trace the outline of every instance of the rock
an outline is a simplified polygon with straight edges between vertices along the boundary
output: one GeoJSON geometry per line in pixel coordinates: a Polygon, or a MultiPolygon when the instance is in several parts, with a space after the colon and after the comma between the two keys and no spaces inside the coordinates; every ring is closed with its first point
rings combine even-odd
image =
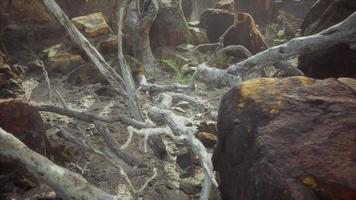
{"type": "Polygon", "coordinates": [[[48,12],[47,12],[46,8],[42,3],[42,2],[35,0],[11,0],[8,4],[8,8],[7,8],[10,15],[10,19],[14,21],[18,24],[24,25],[33,24],[49,25],[50,24],[58,24],[54,16],[53,16],[48,12]]]}
{"type": "Polygon", "coordinates": [[[41,71],[42,69],[41,65],[37,62],[39,61],[33,60],[31,61],[26,64],[27,69],[25,70],[30,73],[37,72],[41,71]]]}
{"type": "Polygon", "coordinates": [[[77,53],[73,52],[73,53],[69,51],[67,47],[63,44],[58,44],[56,45],[51,47],[42,51],[44,52],[42,53],[46,54],[45,66],[47,71],[50,73],[52,72],[66,74],[70,72],[76,68],[77,67],[85,63],[85,62],[81,56],[77,53]]]}
{"type": "Polygon", "coordinates": [[[210,133],[216,135],[217,135],[216,122],[212,121],[203,121],[201,122],[199,123],[201,124],[196,125],[199,132],[205,132],[210,133]]]}
{"type": "Polygon", "coordinates": [[[6,83],[8,79],[5,73],[0,73],[0,87],[1,87],[6,84],[6,83]]]}
{"type": "Polygon", "coordinates": [[[88,37],[94,38],[95,37],[102,35],[107,34],[110,32],[110,28],[108,24],[107,24],[103,14],[100,12],[96,13],[94,13],[84,16],[76,17],[71,20],[74,25],[83,33],[88,37]]]}
{"type": "Polygon", "coordinates": [[[189,194],[199,194],[199,193],[201,190],[202,183],[204,179],[204,171],[202,170],[197,170],[194,172],[194,176],[186,178],[183,178],[180,183],[180,189],[186,193],[189,194]]]}
{"type": "Polygon", "coordinates": [[[220,0],[193,0],[195,1],[189,0],[182,0],[182,5],[185,16],[188,22],[189,21],[194,21],[199,20],[199,17],[202,12],[209,8],[214,8],[215,4],[220,0]]]}
{"type": "Polygon", "coordinates": [[[234,0],[221,0],[215,4],[215,8],[218,9],[228,10],[229,11],[234,12],[235,7],[234,4],[234,0]]]}
{"type": "Polygon", "coordinates": [[[274,17],[277,16],[278,12],[278,7],[276,6],[276,2],[272,0],[234,0],[235,8],[236,11],[241,12],[247,13],[251,14],[256,21],[256,22],[259,26],[264,27],[270,22],[271,22],[274,17]]]}
{"type": "Polygon", "coordinates": [[[243,13],[235,13],[224,10],[214,9],[209,9],[203,13],[202,12],[200,23],[202,27],[207,29],[208,40],[209,39],[211,43],[217,42],[223,33],[235,22],[235,26],[225,37],[224,44],[225,46],[234,45],[241,45],[245,47],[251,51],[251,53],[255,54],[267,48],[263,35],[261,34],[256,25],[253,18],[249,14],[243,13]]]}
{"type": "Polygon", "coordinates": [[[355,79],[349,78],[338,78],[337,80],[342,83],[346,85],[356,92],[356,83],[355,79]]]}
{"type": "MultiPolygon", "coordinates": [[[[349,44],[340,44],[330,48],[321,50],[315,52],[302,55],[299,58],[299,68],[308,76],[315,78],[327,78],[332,77],[336,78],[341,77],[351,77],[356,78],[356,50],[350,48],[349,44]]],[[[301,27],[304,31],[305,36],[317,33],[340,22],[356,11],[356,3],[352,0],[344,0],[342,1],[318,1],[313,7],[301,27]]]]}
{"type": "Polygon", "coordinates": [[[200,28],[193,27],[189,27],[190,32],[192,35],[192,40],[193,44],[197,45],[201,44],[205,44],[209,43],[209,42],[206,31],[204,29],[200,28]]]}
{"type": "Polygon", "coordinates": [[[0,64],[0,73],[2,73],[6,74],[7,78],[9,79],[13,78],[13,79],[17,78],[17,76],[12,70],[9,65],[5,64],[0,64]]]}
{"type": "Polygon", "coordinates": [[[18,82],[21,81],[17,78],[23,74],[22,70],[17,68],[19,68],[16,64],[10,67],[8,64],[4,63],[5,59],[5,55],[3,58],[1,55],[0,57],[2,57],[2,63],[0,63],[0,99],[3,98],[16,98],[19,94],[23,93],[22,87],[20,83],[18,82]]]}
{"type": "Polygon", "coordinates": [[[300,28],[301,28],[302,33],[304,33],[307,27],[311,24],[315,22],[320,18],[323,13],[330,5],[334,0],[320,0],[315,2],[310,9],[310,10],[304,19],[304,20],[302,23],[300,28]]]}
{"type": "Polygon", "coordinates": [[[105,54],[108,53],[112,52],[117,51],[118,44],[118,40],[116,35],[112,34],[108,34],[106,35],[100,36],[93,39],[91,41],[98,50],[105,54]]]}
{"type": "Polygon", "coordinates": [[[158,47],[162,47],[167,46],[174,47],[184,43],[190,43],[192,40],[192,36],[190,32],[189,28],[184,16],[180,0],[161,0],[159,6],[159,10],[155,21],[152,26],[150,31],[150,35],[151,47],[154,49],[158,47]]]}
{"type": "MultiPolygon", "coordinates": [[[[223,96],[219,110],[218,127],[218,143],[214,151],[213,160],[214,168],[219,172],[220,180],[219,186],[222,194],[222,199],[246,199],[253,200],[262,199],[266,200],[279,199],[289,200],[310,199],[356,199],[356,172],[354,145],[354,141],[356,137],[356,93],[348,86],[334,79],[319,80],[303,77],[292,77],[283,79],[276,79],[268,78],[246,81],[232,89],[223,96]]],[[[348,80],[354,84],[356,80],[348,80]]]]}
{"type": "Polygon", "coordinates": [[[49,155],[49,145],[48,140],[45,134],[44,125],[41,117],[38,111],[37,111],[27,103],[18,100],[12,99],[0,99],[0,126],[7,132],[11,133],[23,142],[32,149],[40,153],[45,155],[49,155]]]}
{"type": "Polygon", "coordinates": [[[213,134],[205,132],[200,132],[196,134],[195,133],[195,137],[199,139],[203,144],[206,148],[214,148],[214,147],[217,142],[217,136],[213,134]]]}
{"type": "Polygon", "coordinates": [[[226,29],[234,23],[234,20],[235,14],[226,10],[216,9],[209,9],[207,10],[201,14],[200,19],[200,25],[201,27],[206,29],[207,31],[207,35],[210,42],[217,42],[219,37],[224,33],[226,29]]]}
{"type": "Polygon", "coordinates": [[[101,75],[101,73],[96,70],[94,66],[90,63],[86,64],[84,64],[78,69],[72,73],[68,75],[68,82],[72,83],[79,86],[84,85],[100,83],[103,84],[107,84],[107,82],[105,78],[101,75]]]}
{"type": "MultiPolygon", "coordinates": [[[[12,134],[19,139],[30,148],[35,151],[48,157],[50,156],[50,145],[44,130],[44,125],[40,114],[28,104],[19,100],[13,99],[0,99],[0,127],[6,131],[12,134]]],[[[2,184],[0,191],[0,198],[5,199],[10,193],[29,190],[39,184],[39,183],[31,174],[24,170],[20,163],[15,163],[5,157],[0,156],[0,181],[2,184]]]]}

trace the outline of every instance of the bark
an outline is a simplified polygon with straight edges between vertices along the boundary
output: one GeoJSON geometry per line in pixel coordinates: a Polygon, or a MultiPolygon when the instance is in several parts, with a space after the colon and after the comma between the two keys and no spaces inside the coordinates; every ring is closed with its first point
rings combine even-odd
{"type": "Polygon", "coordinates": [[[273,47],[248,58],[248,59],[233,65],[225,70],[211,68],[205,62],[196,67],[196,78],[199,80],[211,85],[218,87],[231,87],[244,81],[244,74],[248,73],[252,70],[259,69],[265,66],[273,65],[294,56],[328,48],[343,43],[354,43],[356,40],[356,12],[355,12],[342,22],[331,27],[317,34],[305,37],[300,37],[293,39],[286,43],[278,46],[273,47]]]}
{"type": "Polygon", "coordinates": [[[187,145],[191,147],[194,153],[199,159],[200,164],[204,171],[205,176],[204,181],[203,187],[200,196],[200,200],[205,200],[209,199],[209,192],[210,194],[212,184],[217,187],[218,185],[214,175],[211,157],[203,145],[194,135],[197,131],[197,129],[193,127],[187,127],[184,122],[189,120],[184,117],[176,115],[172,112],[168,110],[161,109],[156,107],[152,107],[149,111],[149,115],[151,119],[157,123],[157,124],[162,123],[166,125],[171,129],[178,139],[183,140],[187,145]]]}
{"type": "MultiPolygon", "coordinates": [[[[118,14],[118,61],[119,65],[123,78],[125,82],[125,86],[128,97],[130,109],[135,119],[139,121],[144,121],[143,115],[141,111],[136,92],[135,85],[130,68],[129,68],[123,54],[123,49],[122,45],[123,39],[122,40],[123,35],[122,30],[124,18],[125,11],[127,7],[129,4],[129,0],[125,0],[121,5],[118,14]]],[[[120,2],[119,0],[117,4],[121,3],[120,2]]]]}
{"type": "Polygon", "coordinates": [[[0,128],[0,155],[14,161],[28,171],[34,176],[44,182],[53,189],[58,197],[70,200],[95,200],[99,199],[106,200],[115,200],[116,197],[105,192],[94,186],[79,175],[64,168],[56,165],[43,156],[33,151],[11,134],[0,128]]]}
{"type": "MultiPolygon", "coordinates": [[[[133,115],[136,120],[143,121],[142,114],[138,103],[137,98],[134,94],[134,86],[130,82],[130,78],[126,77],[127,81],[123,80],[117,72],[108,64],[100,53],[90,43],[71,22],[66,14],[62,10],[54,0],[43,0],[44,5],[46,6],[49,12],[51,12],[64,27],[67,31],[72,39],[83,49],[94,64],[94,65],[108,81],[113,88],[120,93],[124,94],[128,97],[132,115],[133,115]],[[123,88],[124,85],[126,88],[126,92],[123,88]]],[[[122,68],[126,67],[120,63],[122,68]]],[[[124,70],[125,74],[128,73],[127,70],[124,70]]],[[[123,52],[119,50],[119,54],[123,52]]],[[[118,44],[121,45],[121,43],[118,44]]]]}
{"type": "Polygon", "coordinates": [[[334,46],[341,43],[350,43],[356,41],[356,12],[355,12],[342,22],[331,27],[317,34],[305,37],[299,37],[291,40],[284,44],[268,49],[249,58],[239,63],[233,65],[226,70],[231,74],[238,75],[242,72],[246,72],[254,68],[260,68],[264,66],[272,65],[282,60],[285,60],[293,56],[313,52],[322,49],[326,49],[334,46]]]}
{"type": "Polygon", "coordinates": [[[137,167],[141,168],[143,167],[147,167],[147,164],[143,162],[143,161],[132,155],[121,149],[120,148],[121,145],[119,144],[117,140],[109,130],[105,127],[103,123],[98,121],[94,121],[95,126],[98,131],[103,137],[110,150],[119,158],[132,167],[137,167]]]}
{"type": "Polygon", "coordinates": [[[99,121],[109,123],[117,122],[119,121],[125,124],[140,128],[145,128],[152,127],[152,124],[140,122],[130,118],[126,116],[121,115],[116,117],[105,117],[94,114],[87,112],[82,112],[75,110],[72,109],[68,107],[62,107],[54,105],[44,104],[32,104],[32,108],[33,107],[37,110],[43,112],[51,112],[77,119],[86,122],[90,123],[94,123],[94,121],[99,121]]]}
{"type": "Polygon", "coordinates": [[[148,3],[148,6],[144,6],[142,12],[139,10],[139,6],[137,0],[131,0],[128,11],[128,18],[129,22],[128,23],[130,35],[132,36],[133,47],[133,51],[134,55],[139,61],[143,63],[146,71],[149,72],[153,72],[155,65],[155,59],[152,52],[151,48],[149,35],[151,27],[157,16],[158,10],[158,4],[157,0],[146,0],[144,4],[148,3]]]}

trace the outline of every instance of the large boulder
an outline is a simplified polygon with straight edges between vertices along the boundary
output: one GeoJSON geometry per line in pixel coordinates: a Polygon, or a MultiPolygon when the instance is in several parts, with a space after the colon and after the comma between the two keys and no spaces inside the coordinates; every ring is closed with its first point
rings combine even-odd
{"type": "Polygon", "coordinates": [[[47,136],[46,137],[43,121],[38,111],[26,103],[15,99],[0,99],[0,127],[6,131],[11,133],[23,142],[32,149],[40,153],[49,155],[50,151],[49,150],[50,148],[47,136]]]}
{"type": "Polygon", "coordinates": [[[356,80],[346,78],[337,80],[333,79],[319,80],[303,77],[291,77],[283,79],[264,78],[247,81],[237,86],[224,95],[221,101],[218,119],[218,143],[214,151],[213,164],[220,177],[220,188],[223,199],[228,200],[242,199],[255,200],[259,199],[270,200],[280,199],[287,200],[293,200],[342,199],[347,200],[356,199],[356,176],[355,151],[356,125],[356,80]]]}
{"type": "MultiPolygon", "coordinates": [[[[351,77],[356,78],[356,50],[350,48],[349,44],[340,44],[330,48],[317,51],[312,53],[301,55],[299,58],[299,67],[306,75],[314,78],[345,77],[351,77]]],[[[305,36],[317,33],[342,21],[354,12],[356,11],[356,1],[352,0],[332,1],[329,0],[319,1],[313,6],[302,25],[302,31],[305,36]]]]}
{"type": "Polygon", "coordinates": [[[261,34],[256,25],[252,16],[246,13],[236,13],[225,10],[217,9],[209,9],[201,15],[200,23],[202,27],[207,29],[207,34],[209,41],[213,43],[218,41],[222,35],[229,27],[235,23],[235,27],[231,29],[225,37],[224,44],[225,46],[234,45],[241,45],[245,47],[251,51],[251,53],[255,54],[267,48],[263,35],[261,34]]]}
{"type": "Polygon", "coordinates": [[[155,21],[152,26],[150,31],[150,35],[151,47],[154,49],[158,47],[169,46],[174,47],[184,43],[190,43],[192,40],[192,35],[183,13],[181,1],[179,0],[160,0],[159,6],[159,10],[155,21]]]}

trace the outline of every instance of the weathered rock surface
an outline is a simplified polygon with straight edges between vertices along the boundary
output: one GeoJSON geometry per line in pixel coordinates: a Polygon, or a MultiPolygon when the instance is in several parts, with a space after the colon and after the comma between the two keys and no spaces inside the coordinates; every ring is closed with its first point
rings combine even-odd
{"type": "Polygon", "coordinates": [[[220,36],[233,24],[235,23],[235,27],[231,29],[229,33],[225,37],[224,44],[225,46],[234,45],[241,45],[245,47],[250,50],[253,54],[257,53],[263,50],[267,47],[263,37],[256,25],[253,18],[249,14],[243,13],[234,13],[226,10],[216,9],[209,9],[201,15],[200,23],[202,27],[207,29],[208,40],[213,43],[218,41],[220,36]]]}
{"type": "Polygon", "coordinates": [[[156,19],[151,28],[150,35],[151,47],[154,49],[158,47],[169,46],[174,47],[184,43],[190,43],[192,40],[192,36],[190,32],[189,27],[184,16],[182,8],[181,1],[179,0],[161,0],[159,6],[159,10],[156,19]]]}
{"type": "Polygon", "coordinates": [[[216,9],[222,9],[226,10],[231,11],[233,12],[235,8],[234,4],[234,0],[222,0],[218,2],[217,2],[215,6],[216,9]]]}
{"type": "Polygon", "coordinates": [[[208,38],[210,42],[214,42],[218,41],[218,38],[224,33],[226,29],[234,23],[234,20],[235,14],[226,10],[216,9],[209,9],[207,10],[201,14],[200,19],[200,25],[201,27],[206,29],[207,31],[208,38]]]}
{"type": "Polygon", "coordinates": [[[88,15],[76,17],[71,20],[74,25],[83,33],[87,36],[92,38],[100,35],[107,34],[109,33],[110,29],[109,25],[107,24],[103,14],[100,12],[96,13],[93,13],[88,15]]]}
{"type": "Polygon", "coordinates": [[[215,145],[217,141],[217,136],[211,133],[204,132],[200,132],[196,134],[195,137],[199,139],[203,144],[206,148],[213,148],[215,145]]]}
{"type": "Polygon", "coordinates": [[[45,53],[46,57],[45,64],[46,69],[51,73],[54,72],[59,73],[66,74],[70,72],[77,67],[85,63],[85,62],[81,56],[77,53],[71,52],[65,44],[58,44],[56,45],[44,50],[43,53],[45,53]]]}
{"type": "Polygon", "coordinates": [[[0,99],[0,126],[6,131],[11,133],[18,138],[28,146],[32,149],[40,153],[44,154],[49,153],[48,139],[47,138],[44,131],[44,125],[42,119],[40,115],[36,110],[26,103],[18,100],[12,99],[0,99]]]}
{"type": "Polygon", "coordinates": [[[293,77],[284,79],[274,79],[266,78],[247,81],[232,89],[223,96],[220,107],[218,121],[218,143],[215,149],[213,159],[214,166],[220,177],[220,188],[223,199],[246,199],[250,200],[261,199],[268,200],[281,199],[288,200],[306,199],[310,200],[323,199],[341,199],[350,200],[356,198],[356,176],[355,151],[356,125],[356,90],[349,86],[355,86],[356,80],[352,79],[340,79],[340,81],[334,79],[318,80],[302,77],[293,77]]]}
{"type": "MultiPolygon", "coordinates": [[[[301,55],[299,58],[299,67],[306,75],[314,78],[345,77],[351,77],[356,78],[356,50],[350,48],[349,44],[341,44],[330,48],[307,54],[301,55]]],[[[354,12],[356,11],[356,2],[352,0],[345,0],[341,1],[318,1],[313,7],[303,23],[301,28],[304,32],[304,35],[309,35],[317,33],[342,21],[354,12]]]]}
{"type": "Polygon", "coordinates": [[[192,44],[198,45],[201,44],[205,44],[209,43],[209,41],[207,35],[206,30],[203,29],[198,27],[189,27],[189,29],[192,35],[192,44]]]}
{"type": "Polygon", "coordinates": [[[22,75],[23,71],[22,70],[15,67],[16,65],[10,67],[6,62],[6,56],[1,51],[0,54],[0,98],[14,98],[18,95],[23,92],[21,86],[18,81],[18,77],[22,75]]]}

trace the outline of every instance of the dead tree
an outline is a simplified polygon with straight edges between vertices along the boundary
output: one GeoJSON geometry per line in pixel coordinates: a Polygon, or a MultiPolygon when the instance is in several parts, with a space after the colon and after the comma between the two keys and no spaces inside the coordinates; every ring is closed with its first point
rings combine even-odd
{"type": "Polygon", "coordinates": [[[45,157],[33,151],[11,134],[0,128],[0,155],[13,161],[14,161],[28,171],[34,176],[48,185],[55,191],[58,196],[64,199],[83,200],[95,200],[99,199],[108,200],[116,200],[116,197],[101,190],[85,180],[83,177],[64,168],[56,165],[45,157]]]}
{"type": "MultiPolygon", "coordinates": [[[[118,29],[117,33],[118,37],[118,61],[120,69],[124,79],[125,83],[126,92],[128,93],[128,99],[130,103],[130,110],[137,110],[137,112],[135,112],[137,116],[135,117],[137,120],[144,121],[141,109],[137,109],[135,108],[140,108],[136,92],[135,82],[134,82],[130,68],[127,64],[127,63],[124,57],[122,43],[123,39],[122,38],[123,36],[122,29],[124,21],[124,17],[125,11],[130,2],[129,0],[125,0],[121,5],[122,6],[116,5],[120,8],[117,14],[118,16],[118,29]]],[[[117,1],[118,5],[120,1],[117,1]]]]}
{"type": "Polygon", "coordinates": [[[156,18],[159,8],[157,0],[145,0],[143,4],[142,9],[140,9],[139,1],[135,0],[131,0],[128,7],[128,26],[130,34],[132,38],[134,56],[144,65],[146,72],[152,72],[155,66],[155,59],[152,53],[149,35],[151,27],[156,18]]]}
{"type": "Polygon", "coordinates": [[[90,59],[94,64],[94,65],[107,80],[112,87],[117,91],[122,94],[128,97],[132,115],[137,120],[142,121],[143,119],[139,105],[137,102],[137,98],[134,97],[135,92],[130,90],[132,85],[130,83],[126,83],[124,79],[106,62],[102,55],[98,52],[96,48],[91,45],[90,43],[71,22],[68,17],[58,5],[54,0],[43,0],[44,5],[45,5],[49,12],[53,14],[61,24],[62,24],[69,34],[73,41],[77,43],[86,53],[90,59]],[[124,86],[126,89],[125,91],[124,86]]]}

